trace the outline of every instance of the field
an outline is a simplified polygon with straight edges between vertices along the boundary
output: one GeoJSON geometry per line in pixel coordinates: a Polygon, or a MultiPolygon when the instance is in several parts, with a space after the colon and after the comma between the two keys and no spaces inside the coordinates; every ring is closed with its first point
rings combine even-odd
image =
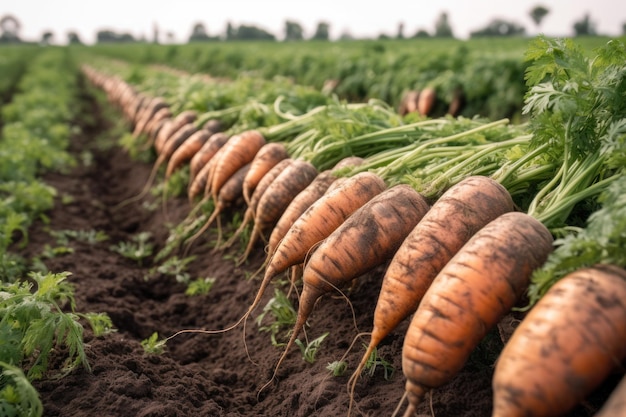
{"type": "MultiPolygon", "coordinates": [[[[153,169],[157,153],[142,142],[146,136],[132,136],[133,122],[85,67],[119,76],[148,94],[164,96],[177,112],[192,110],[220,116],[233,133],[279,125],[269,103],[286,91],[293,94],[286,101],[290,110],[305,114],[326,99],[317,95],[327,78],[318,66],[319,79],[297,78],[303,67],[284,72],[291,79],[277,81],[259,70],[285,61],[277,45],[265,45],[277,62],[258,63],[245,44],[219,52],[231,58],[248,56],[252,63],[240,85],[239,75],[218,68],[219,59],[201,61],[197,45],[180,46],[128,45],[53,49],[50,54],[70,59],[77,80],[71,91],[72,104],[62,119],[71,128],[55,128],[66,140],[59,144],[68,154],[38,154],[37,181],[54,188],[49,205],[41,191],[24,204],[31,219],[11,228],[12,206],[8,198],[2,212],[2,241],[8,241],[2,260],[3,283],[9,288],[16,269],[25,278],[29,270],[57,273],[67,271],[76,305],[61,301],[63,311],[106,313],[114,330],[97,335],[83,316],[86,362],[68,368],[67,357],[77,355],[66,343],[54,343],[45,371],[30,379],[40,398],[44,416],[326,416],[347,415],[350,401],[347,384],[369,341],[364,335],[351,347],[356,334],[371,331],[375,304],[389,260],[373,268],[339,292],[322,297],[317,303],[297,346],[293,346],[272,382],[275,365],[283,351],[298,303],[295,293],[290,295],[288,304],[271,304],[289,291],[289,282],[284,275],[272,282],[245,325],[217,334],[183,333],[161,345],[157,342],[184,329],[224,329],[239,320],[255,297],[265,259],[264,243],[258,242],[245,262],[238,263],[249,234],[228,248],[216,249],[217,225],[211,225],[184,254],[189,263],[169,265],[161,256],[195,208],[185,194],[189,172],[186,166],[166,184],[160,170],[151,192],[136,201],[153,169]],[[177,70],[204,71],[227,80],[210,79],[207,84],[224,87],[204,90],[199,81],[177,74],[177,70]],[[255,112],[228,113],[245,94],[256,94],[255,112]],[[328,364],[344,360],[347,372],[334,376],[328,364]],[[280,312],[288,316],[288,324],[280,325],[280,312]]],[[[418,416],[491,416],[494,398],[492,383],[496,359],[526,312],[510,309],[471,352],[462,369],[447,382],[432,389],[415,411],[418,416]]],[[[410,320],[404,320],[380,345],[356,385],[352,416],[390,415],[404,412],[405,377],[402,371],[402,349],[410,320]]],[[[484,129],[484,137],[469,136],[472,145],[488,151],[492,135],[503,135],[493,142],[525,147],[528,138],[526,127],[502,121],[491,130],[489,123],[508,116],[520,123],[522,96],[512,98],[504,115],[490,112],[505,106],[473,101],[484,113],[477,125],[451,122],[450,127],[462,137],[470,128],[484,129]]],[[[353,103],[366,104],[367,117],[382,125],[425,121],[420,117],[399,122],[386,109],[370,112],[368,98],[390,101],[392,111],[399,105],[398,95],[421,82],[416,78],[375,90],[362,80],[356,89],[341,93],[353,103]]],[[[584,228],[589,215],[602,205],[594,200],[600,192],[571,206],[565,216],[558,210],[535,211],[556,236],[569,228],[584,228]]],[[[622,377],[624,357],[620,364],[564,417],[595,416],[622,377]]],[[[531,190],[546,184],[549,171],[523,183],[504,180],[519,210],[533,210],[531,190]]],[[[247,206],[240,200],[219,215],[226,239],[233,235],[247,206]]],[[[309,158],[320,170],[345,155],[338,153],[316,154],[295,140],[290,149],[309,158]]],[[[450,182],[415,182],[433,203],[463,174],[449,175],[450,182]]],[[[15,119],[31,127],[24,114],[12,107],[2,113],[3,141],[16,131],[15,119]]],[[[47,55],[36,50],[9,52],[7,75],[21,73],[27,65],[17,57],[47,55]]],[[[3,107],[20,102],[17,76],[0,87],[3,107]]],[[[520,62],[526,43],[518,40],[517,48],[502,46],[504,60],[517,63],[520,76],[527,65],[520,62]]],[[[12,407],[6,384],[2,387],[0,410],[9,415],[39,415],[12,407]]],[[[28,376],[44,349],[40,346],[16,362],[28,376]]],[[[401,44],[373,42],[362,47],[379,58],[401,44]]],[[[287,129],[276,129],[266,137],[287,142],[287,129]]],[[[313,46],[294,62],[318,60],[313,46]]],[[[407,175],[394,177],[388,167],[386,182],[406,181],[407,175]]],[[[491,160],[480,168],[487,176],[496,172],[491,160]]],[[[441,92],[452,85],[439,79],[432,84],[441,92]]],[[[613,165],[600,178],[619,178],[613,165]]],[[[515,305],[523,308],[534,294],[525,294],[515,305]]],[[[580,191],[600,189],[596,178],[580,191]]],[[[395,148],[373,152],[370,143],[365,159],[395,148]]],[[[217,44],[202,53],[219,57],[217,44]]],[[[11,168],[5,168],[4,184],[25,180],[5,177],[11,168]]],[[[507,153],[493,153],[493,158],[511,157],[511,147],[507,153]]],[[[6,324],[8,307],[2,305],[2,325],[6,324]]],[[[334,66],[334,54],[326,58],[328,69],[334,66]]],[[[249,65],[242,58],[230,68],[249,65]]],[[[414,165],[425,172],[434,165],[414,165]]],[[[507,92],[524,89],[522,83],[507,92]]],[[[445,113],[448,102],[437,109],[445,113]]],[[[41,113],[32,120],[46,120],[41,113]]],[[[361,152],[356,143],[350,151],[361,152]]],[[[440,172],[453,173],[448,166],[440,172]]]]}

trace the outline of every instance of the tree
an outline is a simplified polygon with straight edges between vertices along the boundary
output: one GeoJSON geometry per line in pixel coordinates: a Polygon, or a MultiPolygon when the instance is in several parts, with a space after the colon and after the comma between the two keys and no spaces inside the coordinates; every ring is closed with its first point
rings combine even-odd
{"type": "Polygon", "coordinates": [[[42,37],[40,43],[43,45],[49,45],[54,37],[54,33],[53,32],[48,30],[49,31],[45,31],[42,33],[42,37]]]}
{"type": "Polygon", "coordinates": [[[236,28],[230,23],[228,23],[227,29],[226,40],[275,40],[275,36],[272,34],[264,30],[253,25],[242,25],[236,28]]]}
{"type": "Polygon", "coordinates": [[[4,15],[0,20],[0,42],[21,42],[19,35],[19,33],[21,26],[20,22],[14,16],[10,15],[4,15]]]}
{"type": "Polygon", "coordinates": [[[513,22],[509,22],[502,19],[497,18],[493,20],[484,28],[470,33],[470,38],[481,37],[506,36],[514,36],[523,35],[525,32],[525,28],[513,22]]]}
{"type": "Polygon", "coordinates": [[[399,39],[404,39],[404,23],[400,22],[398,25],[397,33],[396,38],[399,39]]]}
{"type": "Polygon", "coordinates": [[[430,34],[424,29],[419,29],[413,36],[413,38],[426,38],[430,37],[430,34]]]}
{"type": "Polygon", "coordinates": [[[68,44],[73,45],[78,45],[82,44],[82,42],[77,32],[73,31],[69,31],[67,34],[68,44]]]}
{"type": "Polygon", "coordinates": [[[590,20],[589,14],[585,14],[582,20],[577,22],[573,25],[575,36],[585,36],[596,35],[597,33],[595,28],[595,24],[590,20]]]}
{"type": "Polygon", "coordinates": [[[285,41],[299,41],[304,39],[303,34],[303,28],[299,23],[292,21],[287,20],[285,23],[285,41]]]}
{"type": "Polygon", "coordinates": [[[545,17],[545,16],[549,14],[549,9],[539,5],[539,6],[534,7],[529,13],[530,16],[533,21],[537,27],[538,29],[541,25],[542,21],[545,17]]]}
{"type": "Polygon", "coordinates": [[[190,36],[188,41],[190,42],[199,41],[206,41],[211,39],[209,35],[208,35],[205,27],[203,23],[197,22],[199,23],[195,23],[192,29],[192,32],[190,36]]]}
{"type": "Polygon", "coordinates": [[[443,38],[448,37],[454,37],[453,32],[448,20],[448,16],[446,12],[442,12],[437,20],[435,24],[435,32],[434,36],[443,38]]]}
{"type": "Polygon", "coordinates": [[[318,24],[315,32],[311,39],[316,40],[329,40],[329,31],[330,27],[328,23],[324,22],[319,22],[318,24]]]}

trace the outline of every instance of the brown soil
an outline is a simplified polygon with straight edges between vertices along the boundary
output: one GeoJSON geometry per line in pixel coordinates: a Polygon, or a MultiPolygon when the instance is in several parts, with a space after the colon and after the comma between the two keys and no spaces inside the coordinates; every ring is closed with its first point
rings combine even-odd
{"type": "MultiPolygon", "coordinates": [[[[260,267],[264,254],[260,244],[247,264],[237,268],[230,255],[242,249],[238,247],[226,252],[212,250],[211,242],[217,231],[212,227],[193,246],[191,254],[198,256],[188,267],[191,277],[215,277],[215,285],[207,295],[189,296],[184,294],[185,286],[169,275],[155,274],[146,279],[153,264],[150,259],[142,266],[112,251],[110,246],[130,239],[141,232],[150,232],[157,251],[168,237],[168,225],[178,224],[191,210],[184,197],[169,199],[166,216],[161,209],[150,210],[141,202],[114,210],[117,203],[139,192],[151,169],[150,164],[133,161],[120,147],[102,147],[102,138],[111,135],[100,104],[88,96],[92,123],[83,122],[83,133],[74,138],[71,150],[77,154],[87,150],[93,154],[93,164],[80,166],[66,175],[50,174],[45,179],[58,190],[58,202],[49,215],[49,224],[37,223],[30,233],[30,243],[21,254],[32,257],[41,253],[45,245],[56,246],[55,238],[48,232],[56,230],[103,230],[111,239],[94,244],[72,240],[73,253],[44,261],[51,272],[70,271],[77,298],[77,310],[83,312],[106,312],[112,319],[118,332],[95,338],[88,329],[85,334],[91,371],[79,368],[59,379],[51,372],[49,377],[36,382],[48,417],[116,416],[338,416],[347,414],[349,399],[345,384],[364,350],[359,342],[347,358],[350,368],[343,377],[332,377],[326,369],[327,364],[341,358],[358,332],[354,325],[353,314],[360,332],[371,328],[373,308],[378,292],[382,268],[360,278],[357,285],[347,291],[353,311],[345,300],[336,296],[327,296],[320,300],[310,320],[307,335],[310,340],[329,332],[312,365],[303,361],[298,348],[292,350],[278,372],[276,382],[258,392],[270,378],[282,350],[272,345],[269,334],[261,331],[253,320],[248,321],[244,335],[241,326],[222,334],[184,334],[169,341],[163,355],[146,354],[139,343],[155,332],[165,337],[181,329],[220,329],[234,323],[252,302],[259,280],[248,276],[260,267]],[[67,196],[73,197],[71,203],[60,203],[67,196]]],[[[448,384],[435,390],[419,408],[419,414],[443,417],[490,416],[492,396],[490,385],[494,359],[502,344],[496,332],[492,332],[474,353],[463,370],[448,384]]],[[[361,377],[356,389],[354,415],[392,415],[404,392],[404,377],[401,370],[401,355],[405,323],[379,347],[379,356],[393,364],[396,372],[386,381],[381,367],[361,377]]],[[[606,392],[615,381],[610,381],[609,386],[598,392],[568,416],[591,416],[606,397],[606,392]]],[[[233,211],[222,215],[223,224],[232,219],[233,211]]],[[[270,287],[262,304],[267,302],[274,290],[270,287]]],[[[63,358],[62,350],[53,365],[58,366],[63,358]]]]}

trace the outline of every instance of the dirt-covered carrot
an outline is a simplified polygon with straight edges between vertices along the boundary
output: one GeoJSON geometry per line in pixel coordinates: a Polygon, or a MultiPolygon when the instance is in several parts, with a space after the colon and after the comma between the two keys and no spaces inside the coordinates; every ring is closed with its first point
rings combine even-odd
{"type": "Polygon", "coordinates": [[[222,148],[223,152],[220,152],[220,157],[216,160],[213,173],[210,174],[210,191],[214,200],[217,200],[217,195],[222,186],[238,169],[251,162],[256,154],[266,142],[262,134],[255,130],[249,130],[233,136],[226,142],[222,148]]]}
{"type": "Polygon", "coordinates": [[[367,202],[386,189],[386,184],[378,175],[368,172],[363,172],[348,178],[336,189],[327,193],[316,201],[294,222],[278,245],[267,265],[259,293],[263,292],[273,277],[287,270],[289,267],[303,262],[307,254],[312,247],[327,237],[353,213],[367,202]]]}
{"type": "Polygon", "coordinates": [[[216,245],[220,244],[222,236],[221,224],[220,219],[220,214],[227,208],[236,204],[236,203],[242,196],[243,182],[246,175],[250,168],[250,164],[246,164],[227,180],[223,187],[221,188],[212,213],[211,215],[200,229],[192,236],[187,240],[187,250],[195,239],[196,239],[209,228],[212,223],[217,220],[217,232],[218,232],[216,245]]]}
{"type": "Polygon", "coordinates": [[[296,322],[284,352],[276,367],[277,368],[285,357],[311,313],[316,302],[323,295],[346,286],[349,282],[389,260],[409,233],[429,209],[426,199],[408,185],[400,184],[389,188],[374,197],[351,215],[332,233],[318,245],[305,264],[303,272],[303,288],[300,296],[296,322]]]}
{"type": "Polygon", "coordinates": [[[179,130],[183,126],[194,121],[197,117],[197,113],[191,110],[187,110],[180,113],[173,118],[169,120],[163,126],[160,130],[154,142],[154,146],[157,154],[160,154],[163,146],[170,136],[179,130]]]}
{"type": "MultiPolygon", "coordinates": [[[[217,132],[219,133],[212,134],[201,148],[194,155],[190,161],[190,185],[204,166],[211,160],[218,150],[222,147],[230,137],[230,136],[222,132],[217,132]]],[[[204,190],[203,186],[200,190],[204,190]]]]}
{"type": "Polygon", "coordinates": [[[289,156],[283,143],[277,142],[272,142],[266,144],[258,151],[253,160],[249,171],[244,181],[243,188],[243,196],[246,203],[249,204],[252,192],[263,177],[268,171],[280,161],[289,157],[289,156]]]}
{"type": "MultiPolygon", "coordinates": [[[[448,382],[461,370],[471,353],[483,338],[518,301],[527,288],[533,271],[544,263],[552,249],[553,237],[544,225],[524,212],[509,212],[498,217],[474,234],[443,268],[433,281],[423,297],[411,321],[404,340],[402,355],[402,367],[406,380],[406,392],[409,403],[405,416],[413,416],[417,407],[427,392],[448,382]]],[[[468,218],[466,212],[456,214],[468,218]]]]}
{"type": "Polygon", "coordinates": [[[137,118],[133,135],[136,137],[144,133],[148,133],[146,128],[153,118],[157,112],[163,109],[169,110],[169,107],[167,103],[163,98],[159,97],[154,97],[144,108],[144,110],[140,112],[136,115],[137,118]]]}
{"type": "Polygon", "coordinates": [[[158,132],[158,128],[168,119],[172,118],[172,113],[170,107],[165,107],[156,112],[152,118],[148,121],[145,130],[151,145],[154,141],[158,132]]]}
{"type": "Polygon", "coordinates": [[[294,162],[285,168],[268,187],[259,199],[254,215],[254,225],[246,248],[239,262],[246,260],[259,237],[265,239],[265,233],[273,227],[292,200],[311,183],[318,174],[317,170],[310,162],[302,160],[294,160],[294,162]]]}
{"type": "Polygon", "coordinates": [[[185,140],[172,154],[169,160],[166,168],[165,177],[167,180],[176,170],[180,168],[186,163],[192,159],[195,154],[199,151],[210,136],[210,132],[205,129],[201,129],[196,131],[185,140]]]}
{"type": "Polygon", "coordinates": [[[475,233],[488,223],[501,215],[514,209],[512,198],[506,189],[492,179],[482,176],[473,176],[465,179],[448,189],[433,205],[429,211],[406,238],[387,267],[375,309],[372,330],[369,343],[360,363],[352,376],[352,390],[368,359],[378,344],[415,310],[432,281],[444,266],[475,233]]]}
{"type": "Polygon", "coordinates": [[[270,185],[276,178],[283,171],[291,164],[295,161],[291,158],[287,158],[280,161],[265,174],[256,187],[248,203],[241,223],[238,228],[233,234],[229,240],[224,244],[224,248],[229,247],[237,240],[246,227],[254,221],[255,215],[259,200],[270,185]]]}
{"type": "MultiPolygon", "coordinates": [[[[598,264],[592,267],[580,269],[563,277],[552,286],[523,319],[503,349],[497,361],[493,379],[494,404],[492,416],[497,417],[520,417],[525,416],[544,417],[564,415],[587,396],[615,369],[619,369],[626,355],[626,270],[615,266],[598,264]]],[[[615,416],[624,414],[609,414],[615,416]]]]}
{"type": "Polygon", "coordinates": [[[289,229],[298,218],[316,201],[322,197],[332,183],[337,179],[331,171],[328,170],[321,173],[300,193],[292,200],[278,220],[271,233],[266,250],[268,260],[269,260],[278,244],[283,238],[289,229]]]}

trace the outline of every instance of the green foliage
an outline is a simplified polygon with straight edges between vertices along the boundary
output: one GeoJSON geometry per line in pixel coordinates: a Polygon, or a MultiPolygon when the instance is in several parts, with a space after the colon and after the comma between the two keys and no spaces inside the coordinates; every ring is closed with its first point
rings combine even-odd
{"type": "Polygon", "coordinates": [[[286,337],[288,331],[292,328],[296,321],[297,313],[292,304],[284,293],[275,287],[273,296],[264,307],[262,313],[257,317],[256,321],[260,331],[270,332],[271,341],[274,346],[283,346],[284,342],[279,342],[277,338],[281,333],[286,333],[284,336],[286,337]],[[268,319],[272,319],[271,323],[262,325],[264,318],[269,315],[268,319]]]}
{"type": "Polygon", "coordinates": [[[301,352],[303,358],[306,362],[311,364],[315,362],[315,358],[317,354],[319,348],[321,344],[329,334],[328,331],[317,338],[313,340],[306,344],[298,339],[295,340],[296,345],[300,348],[301,352]]]}
{"type": "Polygon", "coordinates": [[[135,261],[140,265],[142,265],[143,260],[152,255],[154,248],[154,244],[149,241],[152,237],[150,232],[140,232],[140,233],[132,237],[130,241],[122,241],[115,245],[110,245],[110,250],[114,251],[127,258],[135,261]]]}
{"type": "Polygon", "coordinates": [[[150,354],[159,355],[164,353],[166,344],[166,339],[159,340],[158,332],[154,332],[150,337],[141,341],[141,345],[143,348],[145,353],[150,354]]]}
{"type": "MultiPolygon", "coordinates": [[[[369,356],[365,365],[364,370],[368,372],[370,377],[374,376],[377,368],[382,367],[383,371],[383,375],[386,380],[388,380],[393,376],[395,369],[391,363],[382,358],[378,356],[378,352],[376,347],[369,356]]],[[[368,348],[365,345],[364,348],[368,348]]]]}
{"type": "Polygon", "coordinates": [[[36,390],[19,367],[0,361],[0,368],[2,371],[0,378],[0,415],[7,417],[41,417],[43,414],[43,406],[36,390]]]}
{"type": "Polygon", "coordinates": [[[189,296],[204,295],[208,294],[212,287],[215,282],[215,278],[205,277],[207,278],[198,278],[189,282],[185,294],[189,296]]]}
{"type": "Polygon", "coordinates": [[[334,377],[339,377],[344,375],[348,367],[347,362],[343,361],[333,361],[327,365],[326,369],[329,370],[334,377]]]}

